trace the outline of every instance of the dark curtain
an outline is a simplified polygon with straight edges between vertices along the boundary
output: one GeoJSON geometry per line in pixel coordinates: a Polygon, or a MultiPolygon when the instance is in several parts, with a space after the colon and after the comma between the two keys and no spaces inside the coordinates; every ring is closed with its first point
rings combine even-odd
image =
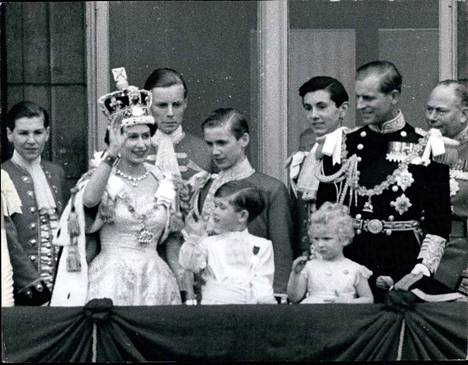
{"type": "Polygon", "coordinates": [[[93,358],[93,322],[96,329],[95,355],[98,362],[119,361],[248,360],[323,360],[327,361],[378,360],[397,360],[399,343],[402,360],[432,360],[465,359],[467,348],[468,303],[417,303],[408,308],[391,308],[383,304],[372,304],[349,305],[343,304],[311,305],[200,306],[114,307],[109,300],[93,300],[83,308],[18,307],[2,309],[3,351],[3,360],[9,362],[52,362],[57,361],[90,362],[93,358]],[[400,332],[404,321],[404,333],[400,332]]]}

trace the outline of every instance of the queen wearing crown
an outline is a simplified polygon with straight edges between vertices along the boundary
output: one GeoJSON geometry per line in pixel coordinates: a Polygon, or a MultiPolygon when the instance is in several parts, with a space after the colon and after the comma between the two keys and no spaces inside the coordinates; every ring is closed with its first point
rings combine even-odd
{"type": "Polygon", "coordinates": [[[109,120],[106,142],[108,146],[106,153],[96,167],[86,173],[78,182],[61,219],[60,228],[54,240],[55,244],[64,248],[60,259],[56,282],[51,301],[51,306],[81,306],[91,299],[110,298],[114,305],[160,305],[179,304],[181,299],[175,276],[167,264],[158,254],[157,247],[168,235],[177,216],[176,191],[172,178],[155,166],[144,162],[151,148],[151,138],[155,131],[154,120],[149,111],[151,103],[151,93],[127,84],[124,69],[113,70],[119,90],[101,97],[98,102],[109,120]]]}

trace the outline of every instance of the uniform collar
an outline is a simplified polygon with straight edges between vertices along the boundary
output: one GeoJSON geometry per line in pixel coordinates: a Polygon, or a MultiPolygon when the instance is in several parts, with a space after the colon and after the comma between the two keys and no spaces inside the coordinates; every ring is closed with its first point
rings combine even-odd
{"type": "Polygon", "coordinates": [[[378,133],[385,134],[392,133],[401,130],[405,125],[405,120],[401,110],[399,110],[397,116],[394,118],[379,125],[373,124],[369,124],[369,128],[373,131],[378,133]]]}
{"type": "Polygon", "coordinates": [[[235,180],[245,178],[253,174],[255,171],[251,165],[247,157],[246,156],[243,160],[237,163],[233,166],[225,170],[220,171],[218,174],[219,178],[220,177],[226,178],[229,177],[235,180]]]}

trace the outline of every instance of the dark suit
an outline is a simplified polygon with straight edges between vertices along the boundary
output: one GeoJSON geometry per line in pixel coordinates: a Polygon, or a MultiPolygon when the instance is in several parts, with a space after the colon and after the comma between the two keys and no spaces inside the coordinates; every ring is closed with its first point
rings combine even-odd
{"type": "MultiPolygon", "coordinates": [[[[255,185],[264,193],[265,201],[265,208],[261,214],[249,224],[248,229],[250,234],[271,240],[273,244],[275,269],[274,282],[274,289],[275,293],[285,293],[292,263],[292,255],[291,236],[292,232],[291,204],[286,187],[282,182],[274,178],[258,172],[244,179],[255,185]]],[[[198,210],[201,211],[212,180],[210,180],[202,189],[200,193],[198,210]]]]}
{"type": "MultiPolygon", "coordinates": [[[[53,249],[51,235],[48,242],[44,243],[40,229],[41,221],[34,190],[33,180],[28,172],[21,167],[9,160],[0,166],[3,170],[7,171],[20,197],[22,206],[22,214],[13,214],[7,234],[13,272],[15,299],[15,303],[36,305],[43,301],[43,293],[35,293],[34,285],[41,281],[41,273],[49,273],[54,276],[57,263],[53,254],[49,256],[49,252],[53,249]],[[32,297],[25,297],[24,295],[27,290],[32,290],[32,297]]],[[[62,168],[50,162],[42,160],[41,165],[56,203],[58,218],[62,210],[62,183],[65,176],[62,168]]],[[[51,283],[46,283],[49,287],[51,283]]]]}

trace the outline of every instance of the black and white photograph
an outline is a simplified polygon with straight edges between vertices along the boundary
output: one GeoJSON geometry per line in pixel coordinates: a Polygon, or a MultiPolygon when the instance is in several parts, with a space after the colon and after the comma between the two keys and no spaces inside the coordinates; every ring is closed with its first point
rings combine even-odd
{"type": "Polygon", "coordinates": [[[170,0],[146,1],[0,2],[1,210],[1,321],[2,363],[156,363],[461,361],[468,360],[468,0],[262,0],[236,1],[170,0]]]}

